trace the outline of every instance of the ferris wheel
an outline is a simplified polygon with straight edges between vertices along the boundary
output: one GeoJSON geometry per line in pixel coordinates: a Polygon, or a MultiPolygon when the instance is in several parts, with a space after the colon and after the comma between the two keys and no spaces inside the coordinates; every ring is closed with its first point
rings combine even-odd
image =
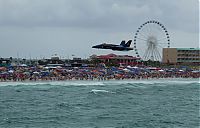
{"type": "Polygon", "coordinates": [[[170,46],[170,37],[167,30],[164,25],[157,21],[153,20],[149,21],[148,21],[141,25],[137,30],[134,37],[134,48],[136,56],[141,58],[141,59],[146,61],[148,60],[157,61],[161,61],[162,59],[162,52],[163,48],[169,48],[170,46]]]}

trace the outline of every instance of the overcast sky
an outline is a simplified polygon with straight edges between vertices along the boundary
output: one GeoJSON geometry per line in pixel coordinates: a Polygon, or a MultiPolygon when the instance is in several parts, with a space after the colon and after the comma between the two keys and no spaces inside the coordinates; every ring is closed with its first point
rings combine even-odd
{"type": "Polygon", "coordinates": [[[0,57],[16,57],[18,56],[24,58],[48,58],[55,54],[65,58],[71,58],[72,54],[78,57],[85,58],[93,54],[97,54],[97,55],[110,53],[135,55],[133,51],[125,52],[115,52],[108,50],[91,49],[92,45],[103,43],[105,42],[119,44],[123,40],[133,39],[136,31],[140,25],[149,20],[156,20],[161,22],[167,29],[169,33],[171,41],[171,47],[199,47],[199,0],[0,0],[0,57]]]}

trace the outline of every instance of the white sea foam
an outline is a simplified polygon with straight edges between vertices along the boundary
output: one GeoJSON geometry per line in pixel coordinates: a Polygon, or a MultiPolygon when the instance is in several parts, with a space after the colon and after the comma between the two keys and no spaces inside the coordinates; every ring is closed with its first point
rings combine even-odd
{"type": "Polygon", "coordinates": [[[89,92],[95,92],[93,93],[101,92],[108,93],[110,91],[104,90],[93,89],[89,92]]]}
{"type": "Polygon", "coordinates": [[[96,94],[101,93],[115,93],[115,92],[104,90],[97,89],[93,89],[89,92],[96,94]]]}
{"type": "Polygon", "coordinates": [[[95,85],[99,86],[108,85],[119,85],[132,84],[136,84],[153,85],[160,85],[158,86],[167,85],[171,85],[187,84],[196,83],[200,83],[199,79],[187,79],[171,78],[169,79],[157,79],[139,80],[118,80],[100,81],[66,81],[40,81],[34,82],[30,81],[24,82],[0,82],[0,86],[12,86],[27,85],[31,86],[32,84],[33,86],[40,85],[46,85],[69,86],[86,86],[95,85]]]}
{"type": "Polygon", "coordinates": [[[23,85],[34,86],[39,85],[37,86],[42,85],[53,85],[57,86],[55,85],[59,86],[57,85],[62,86],[82,86],[97,85],[104,85],[104,83],[100,81],[40,81],[34,82],[30,81],[32,82],[28,81],[30,82],[0,82],[0,86],[16,86],[23,85]]]}
{"type": "Polygon", "coordinates": [[[144,86],[147,85],[164,86],[169,85],[180,85],[185,84],[200,83],[199,80],[200,79],[189,79],[173,78],[168,79],[164,78],[166,79],[156,79],[140,80],[124,80],[108,81],[103,83],[106,85],[118,85],[133,84],[143,84],[144,86]]]}

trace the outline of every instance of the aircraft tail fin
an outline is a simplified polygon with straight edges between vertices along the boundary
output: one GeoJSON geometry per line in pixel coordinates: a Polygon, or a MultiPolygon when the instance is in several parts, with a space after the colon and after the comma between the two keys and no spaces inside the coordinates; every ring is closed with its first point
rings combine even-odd
{"type": "Polygon", "coordinates": [[[129,40],[125,45],[126,47],[130,47],[132,40],[129,40]]]}
{"type": "Polygon", "coordinates": [[[126,44],[125,40],[122,40],[120,44],[120,45],[125,46],[126,45],[125,42],[126,44]]]}

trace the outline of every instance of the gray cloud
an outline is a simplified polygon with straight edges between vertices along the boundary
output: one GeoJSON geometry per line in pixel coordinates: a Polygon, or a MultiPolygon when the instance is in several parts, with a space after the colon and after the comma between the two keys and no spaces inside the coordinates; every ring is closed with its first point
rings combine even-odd
{"type": "MultiPolygon", "coordinates": [[[[33,56],[40,56],[37,54],[45,54],[45,56],[55,52],[59,52],[64,56],[69,55],[73,52],[82,57],[82,53],[89,55],[97,52],[100,54],[112,51],[98,51],[91,49],[91,45],[104,41],[119,42],[123,39],[128,39],[133,38],[135,32],[138,27],[147,20],[154,19],[163,23],[171,34],[175,46],[188,47],[188,39],[193,39],[191,47],[195,47],[198,46],[198,38],[199,34],[198,30],[199,26],[199,17],[198,0],[176,0],[172,1],[156,0],[124,0],[126,1],[118,0],[86,0],[82,1],[78,0],[32,0],[0,0],[0,35],[1,43],[0,54],[3,56],[10,56],[19,52],[29,55],[30,49],[33,56]],[[10,49],[10,45],[17,45],[9,52],[3,49],[10,49]],[[185,36],[180,36],[184,33],[185,36]],[[73,48],[68,48],[69,45],[73,48]],[[82,49],[78,50],[75,49],[82,49]]],[[[126,54],[133,54],[131,53],[123,53],[126,54]]]]}

